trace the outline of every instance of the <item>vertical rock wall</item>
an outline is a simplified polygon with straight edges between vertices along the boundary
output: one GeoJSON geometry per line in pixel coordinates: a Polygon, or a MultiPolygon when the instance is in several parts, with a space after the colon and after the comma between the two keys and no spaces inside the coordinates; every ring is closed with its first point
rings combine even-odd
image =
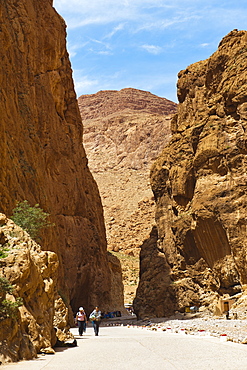
{"type": "Polygon", "coordinates": [[[0,54],[1,58],[0,71],[0,126],[1,130],[0,151],[0,210],[10,216],[17,201],[27,199],[31,205],[39,203],[42,209],[51,214],[51,221],[57,225],[43,233],[41,242],[42,248],[52,250],[58,254],[60,265],[58,283],[62,294],[69,296],[74,310],[83,304],[88,311],[97,303],[102,309],[117,308],[122,304],[121,299],[115,301],[111,294],[111,285],[112,275],[107,258],[105,230],[102,207],[96,183],[88,169],[86,156],[82,143],[82,127],[73,84],[71,67],[66,49],[66,34],[64,21],[55,11],[50,0],[21,0],[17,2],[12,0],[0,2],[0,54]]]}
{"type": "Polygon", "coordinates": [[[62,329],[66,329],[66,324],[64,325],[54,310],[54,304],[57,293],[56,287],[58,276],[58,259],[55,253],[48,251],[42,251],[39,245],[32,240],[26,232],[9,220],[2,214],[0,214],[0,247],[6,249],[6,257],[0,259],[0,279],[4,278],[14,287],[12,291],[4,289],[2,284],[0,284],[0,364],[5,362],[16,361],[23,359],[30,359],[34,357],[41,351],[45,351],[50,353],[54,353],[51,347],[55,344],[56,338],[53,326],[54,315],[56,315],[56,326],[62,329]],[[19,301],[20,297],[22,301],[19,309],[14,309],[13,305],[19,301]]]}
{"type": "Polygon", "coordinates": [[[245,290],[247,281],[246,266],[247,247],[246,242],[246,203],[247,179],[246,175],[247,153],[247,139],[246,135],[247,125],[247,32],[234,30],[222,40],[217,51],[208,59],[194,64],[179,73],[178,88],[178,113],[172,121],[173,136],[171,141],[162,153],[151,170],[151,183],[156,201],[156,219],[158,230],[156,249],[162,254],[166,262],[166,267],[157,267],[157,262],[141,265],[141,279],[135,303],[135,308],[140,317],[146,314],[140,302],[150,299],[155,302],[147,312],[152,315],[168,314],[178,309],[183,310],[185,306],[195,305],[213,308],[219,297],[225,295],[233,295],[245,290]],[[145,283],[152,277],[156,268],[160,270],[159,278],[146,288],[145,283]],[[164,308],[159,313],[154,309],[157,305],[164,308]],[[162,290],[163,294],[157,294],[162,290]]]}

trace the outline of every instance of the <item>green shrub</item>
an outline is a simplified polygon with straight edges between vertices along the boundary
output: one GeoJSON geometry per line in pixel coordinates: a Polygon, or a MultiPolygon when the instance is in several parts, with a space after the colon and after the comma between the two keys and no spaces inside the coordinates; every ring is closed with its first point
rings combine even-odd
{"type": "Polygon", "coordinates": [[[23,305],[23,301],[22,298],[19,297],[15,299],[17,300],[13,302],[11,301],[6,299],[1,302],[0,307],[0,320],[2,320],[8,318],[17,318],[18,312],[18,307],[19,307],[23,305]]]}
{"type": "Polygon", "coordinates": [[[0,259],[3,258],[7,257],[8,253],[7,253],[9,250],[10,249],[5,246],[0,245],[0,259]]]}
{"type": "Polygon", "coordinates": [[[5,278],[4,277],[0,277],[0,290],[5,292],[8,293],[12,293],[13,291],[13,287],[9,281],[5,278]]]}
{"type": "Polygon", "coordinates": [[[22,202],[18,202],[16,207],[13,211],[13,216],[11,217],[14,222],[28,232],[30,236],[34,240],[38,238],[41,229],[55,225],[51,223],[46,219],[49,217],[49,214],[43,211],[37,203],[34,207],[30,206],[26,199],[22,202]]]}
{"type": "MultiPolygon", "coordinates": [[[[23,302],[22,298],[18,297],[14,302],[10,300],[7,299],[3,299],[0,303],[0,320],[1,320],[8,318],[16,318],[18,314],[18,307],[22,306],[23,302]]],[[[4,277],[0,277],[0,292],[8,293],[12,293],[14,288],[13,287],[9,281],[5,278],[4,277]]],[[[5,294],[1,297],[5,298],[5,294]]]]}

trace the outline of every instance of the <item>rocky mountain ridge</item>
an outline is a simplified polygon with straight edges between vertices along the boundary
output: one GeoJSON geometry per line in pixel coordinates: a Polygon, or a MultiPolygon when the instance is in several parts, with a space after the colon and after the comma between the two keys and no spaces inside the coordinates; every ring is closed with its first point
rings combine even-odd
{"type": "MultiPolygon", "coordinates": [[[[108,249],[117,252],[138,257],[141,243],[147,238],[154,223],[154,200],[149,181],[149,170],[151,164],[169,140],[171,135],[170,128],[171,115],[176,111],[176,104],[164,98],[158,97],[148,92],[130,88],[126,88],[119,91],[101,91],[95,94],[81,96],[78,101],[83,124],[83,139],[89,163],[89,167],[93,174],[99,187],[104,209],[108,249]]],[[[136,286],[127,287],[129,280],[125,271],[125,275],[126,289],[131,292],[133,299],[136,286]]],[[[126,303],[130,302],[130,296],[126,293],[126,303]]],[[[123,261],[128,262],[128,259],[119,258],[123,261]]],[[[131,276],[133,268],[132,266],[129,270],[131,276]]],[[[127,266],[122,265],[125,270],[127,266]]]]}
{"type": "Polygon", "coordinates": [[[153,216],[153,202],[148,176],[150,165],[160,151],[170,139],[170,122],[171,116],[176,110],[176,104],[147,92],[129,88],[118,91],[101,91],[95,94],[81,96],[78,101],[84,129],[83,138],[89,162],[89,166],[98,184],[100,191],[104,208],[104,214],[106,222],[108,245],[110,250],[126,250],[138,247],[139,239],[135,242],[136,235],[140,234],[153,216]],[[147,218],[147,222],[141,223],[140,218],[147,218]]]}
{"type": "Polygon", "coordinates": [[[234,30],[221,40],[218,49],[209,59],[193,64],[179,73],[178,86],[178,112],[172,122],[172,138],[169,144],[163,151],[153,166],[151,172],[151,183],[156,202],[156,218],[157,228],[143,245],[141,253],[141,270],[140,281],[135,302],[135,310],[139,316],[165,316],[177,310],[183,311],[186,306],[198,306],[214,310],[220,297],[228,297],[246,290],[246,192],[247,188],[246,175],[246,124],[247,120],[246,109],[247,105],[246,84],[247,66],[246,62],[247,44],[247,32],[234,30]]]}
{"type": "Polygon", "coordinates": [[[168,115],[176,111],[176,105],[175,103],[164,98],[159,97],[149,92],[132,88],[125,88],[119,91],[115,90],[110,90],[100,91],[95,94],[82,95],[78,100],[79,107],[82,115],[82,119],[92,119],[105,117],[114,113],[131,111],[147,113],[153,114],[168,115]]]}

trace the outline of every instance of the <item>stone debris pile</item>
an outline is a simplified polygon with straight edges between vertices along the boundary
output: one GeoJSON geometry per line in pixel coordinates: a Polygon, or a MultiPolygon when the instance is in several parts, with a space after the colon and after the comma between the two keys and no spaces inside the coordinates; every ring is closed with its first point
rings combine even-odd
{"type": "Polygon", "coordinates": [[[140,323],[136,322],[132,325],[128,325],[129,328],[136,328],[169,333],[173,334],[186,335],[192,335],[200,337],[215,337],[219,338],[221,342],[227,341],[231,341],[236,343],[247,344],[247,320],[228,320],[220,318],[192,318],[190,319],[169,319],[162,322],[157,323],[150,321],[140,323]]]}

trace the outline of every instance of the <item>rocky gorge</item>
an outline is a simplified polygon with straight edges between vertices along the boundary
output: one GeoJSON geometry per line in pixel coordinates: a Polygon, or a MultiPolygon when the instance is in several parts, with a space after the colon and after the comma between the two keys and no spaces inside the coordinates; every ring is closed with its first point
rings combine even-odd
{"type": "MultiPolygon", "coordinates": [[[[0,251],[4,251],[0,259],[0,359],[1,363],[34,358],[39,352],[52,353],[56,341],[71,338],[69,328],[73,323],[73,314],[82,304],[88,313],[95,305],[99,305],[102,311],[122,310],[124,301],[121,264],[117,257],[118,253],[131,258],[140,258],[140,279],[134,302],[134,309],[139,319],[180,315],[192,306],[202,313],[219,314],[219,300],[230,298],[235,299],[229,314],[246,320],[246,159],[247,149],[246,131],[247,113],[246,76],[247,32],[234,30],[222,39],[218,49],[209,59],[195,63],[179,73],[178,86],[178,105],[150,93],[130,88],[117,91],[104,91],[91,95],[84,95],[77,101],[73,83],[71,67],[66,47],[66,24],[52,6],[52,0],[21,0],[0,3],[0,38],[1,42],[0,91],[0,125],[1,129],[0,152],[0,251]],[[52,226],[42,232],[38,243],[10,219],[17,201],[26,200],[33,205],[38,203],[49,215],[52,226]]],[[[124,279],[130,283],[138,284],[126,269],[124,279]]],[[[187,331],[193,331],[195,322],[188,322],[187,331]]],[[[133,299],[135,291],[130,291],[127,299],[133,299]]],[[[132,261],[132,270],[136,269],[136,261],[132,261]]]]}
{"type": "MultiPolygon", "coordinates": [[[[42,209],[50,215],[50,221],[55,225],[42,232],[38,247],[22,238],[15,234],[11,243],[5,233],[5,221],[1,227],[1,248],[8,249],[8,256],[1,259],[1,277],[6,277],[14,289],[17,298],[23,299],[24,304],[17,321],[7,319],[1,322],[1,361],[17,360],[21,358],[31,358],[38,350],[51,346],[54,341],[51,336],[53,325],[54,309],[62,296],[68,310],[77,311],[82,304],[88,312],[99,303],[102,310],[115,310],[123,308],[123,291],[120,261],[107,253],[103,210],[96,182],[88,168],[86,155],[82,142],[82,125],[73,83],[71,67],[66,47],[66,26],[64,21],[52,6],[52,0],[22,0],[17,2],[9,1],[0,3],[0,38],[1,42],[0,91],[0,125],[1,129],[0,152],[0,212],[10,218],[17,202],[26,200],[32,205],[39,204],[42,209]],[[41,307],[41,312],[37,314],[37,307],[41,307]],[[9,244],[19,248],[8,248],[9,244]],[[22,240],[14,242],[15,237],[22,240]]],[[[72,321],[72,311],[63,322],[64,330],[72,321]]],[[[5,293],[1,291],[1,299],[5,300],[5,293]]]]}
{"type": "Polygon", "coordinates": [[[95,94],[79,96],[78,103],[83,125],[83,140],[89,163],[89,167],[98,185],[103,205],[107,239],[107,248],[120,258],[122,264],[125,299],[125,303],[132,303],[138,282],[139,258],[140,247],[149,234],[154,224],[155,202],[150,185],[149,174],[151,165],[163,148],[169,141],[171,136],[170,123],[172,115],[176,112],[176,104],[164,98],[159,97],[149,92],[130,88],[126,88],[119,91],[101,91],[95,94]]]}
{"type": "MultiPolygon", "coordinates": [[[[37,2],[30,0],[24,0],[14,4],[10,2],[2,4],[0,9],[2,29],[1,35],[3,44],[1,70],[1,98],[0,102],[2,135],[1,146],[1,174],[0,183],[1,199],[0,207],[2,212],[10,217],[17,201],[27,199],[31,205],[37,203],[48,213],[55,226],[46,230],[42,236],[42,248],[56,252],[59,260],[60,288],[68,298],[74,310],[83,304],[88,309],[93,307],[99,299],[104,309],[114,301],[110,294],[112,277],[106,249],[106,240],[102,206],[97,186],[87,166],[87,160],[82,143],[82,125],[73,84],[71,68],[66,47],[65,23],[52,6],[52,1],[37,2]],[[90,299],[88,294],[90,289],[90,299]]],[[[115,305],[121,305],[121,300],[115,305]]]]}
{"type": "Polygon", "coordinates": [[[154,201],[150,186],[149,173],[151,165],[163,148],[169,141],[171,136],[170,125],[171,115],[176,112],[176,104],[166,99],[147,92],[131,88],[127,88],[119,91],[103,91],[90,95],[83,95],[77,98],[83,125],[83,140],[89,163],[89,167],[93,174],[98,184],[104,208],[104,214],[106,225],[108,249],[116,251],[121,250],[126,253],[130,252],[134,255],[138,255],[140,246],[142,242],[150,232],[150,225],[153,221],[153,211],[154,201]]]}

